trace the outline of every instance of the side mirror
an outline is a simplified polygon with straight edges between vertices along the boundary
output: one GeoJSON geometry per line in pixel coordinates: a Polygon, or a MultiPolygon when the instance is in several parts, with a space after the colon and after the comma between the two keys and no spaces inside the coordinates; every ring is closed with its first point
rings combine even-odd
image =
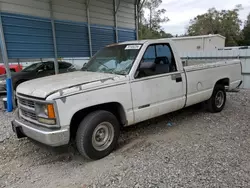
{"type": "Polygon", "coordinates": [[[156,66],[157,65],[153,62],[141,62],[139,69],[139,71],[147,70],[151,70],[155,68],[156,66]]]}

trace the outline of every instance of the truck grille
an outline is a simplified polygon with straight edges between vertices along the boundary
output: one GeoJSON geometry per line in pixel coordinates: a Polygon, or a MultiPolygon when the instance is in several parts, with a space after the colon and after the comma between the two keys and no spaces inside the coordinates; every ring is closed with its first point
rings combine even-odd
{"type": "Polygon", "coordinates": [[[29,112],[22,109],[19,110],[21,110],[21,114],[24,116],[29,118],[33,120],[36,120],[37,118],[35,113],[29,112]]]}
{"type": "Polygon", "coordinates": [[[33,120],[37,121],[37,117],[35,111],[35,102],[31,100],[20,97],[18,97],[18,100],[20,112],[20,117],[24,119],[30,121],[28,120],[33,120]]]}
{"type": "MultiPolygon", "coordinates": [[[[42,123],[38,121],[38,117],[36,111],[36,104],[38,103],[45,104],[45,101],[43,100],[41,100],[27,96],[23,96],[22,94],[17,94],[18,107],[19,111],[19,117],[26,122],[28,122],[32,124],[33,125],[42,126],[47,128],[51,128],[51,125],[48,125],[44,123],[42,123]]],[[[54,126],[58,127],[57,125],[54,126]]]]}
{"type": "Polygon", "coordinates": [[[21,105],[29,107],[34,109],[35,108],[35,104],[34,101],[28,100],[22,98],[18,98],[18,100],[21,105]]]}

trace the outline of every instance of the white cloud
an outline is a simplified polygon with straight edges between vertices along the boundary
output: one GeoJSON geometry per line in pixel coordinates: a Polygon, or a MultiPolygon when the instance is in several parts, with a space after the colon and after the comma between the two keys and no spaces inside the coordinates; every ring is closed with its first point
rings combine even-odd
{"type": "Polygon", "coordinates": [[[219,10],[224,9],[230,9],[234,8],[236,4],[242,4],[242,5],[244,9],[240,11],[240,18],[243,22],[245,20],[247,16],[250,12],[250,1],[248,0],[236,0],[238,1],[232,0],[186,0],[163,0],[163,2],[161,6],[161,8],[165,8],[167,10],[166,15],[169,17],[170,21],[162,25],[165,31],[174,34],[184,34],[189,23],[190,19],[191,19],[200,14],[206,13],[208,9],[214,7],[219,10]]]}

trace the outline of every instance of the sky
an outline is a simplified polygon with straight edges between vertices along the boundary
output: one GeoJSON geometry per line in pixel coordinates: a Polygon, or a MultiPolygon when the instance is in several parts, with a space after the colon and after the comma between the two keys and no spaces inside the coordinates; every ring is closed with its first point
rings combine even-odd
{"type": "Polygon", "coordinates": [[[165,32],[170,33],[174,35],[179,34],[177,35],[184,34],[185,32],[190,20],[200,14],[206,13],[208,9],[214,7],[218,10],[226,9],[232,9],[238,4],[242,4],[243,8],[244,9],[240,11],[240,18],[243,22],[246,20],[247,16],[250,12],[250,0],[196,0],[162,0],[163,2],[160,8],[165,8],[166,10],[166,15],[170,20],[169,22],[162,24],[163,29],[164,27],[165,32]]]}

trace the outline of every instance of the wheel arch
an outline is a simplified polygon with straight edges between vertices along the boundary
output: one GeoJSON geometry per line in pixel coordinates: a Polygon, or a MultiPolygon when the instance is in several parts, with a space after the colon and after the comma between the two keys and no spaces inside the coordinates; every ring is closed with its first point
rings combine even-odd
{"type": "Polygon", "coordinates": [[[121,126],[122,127],[126,125],[127,123],[127,119],[126,114],[124,108],[121,103],[115,102],[107,102],[109,103],[105,103],[92,106],[84,108],[74,113],[74,114],[71,119],[70,126],[70,132],[71,138],[76,136],[76,132],[80,123],[89,113],[99,110],[103,110],[108,111],[115,115],[121,126]]]}
{"type": "Polygon", "coordinates": [[[228,78],[221,78],[223,79],[219,79],[215,84],[214,87],[217,85],[229,86],[230,82],[230,79],[228,78]]]}
{"type": "Polygon", "coordinates": [[[225,86],[229,87],[230,82],[229,78],[222,78],[220,79],[215,83],[213,89],[212,87],[211,95],[210,93],[209,98],[211,98],[215,87],[218,85],[223,85],[225,88],[225,86]]]}

